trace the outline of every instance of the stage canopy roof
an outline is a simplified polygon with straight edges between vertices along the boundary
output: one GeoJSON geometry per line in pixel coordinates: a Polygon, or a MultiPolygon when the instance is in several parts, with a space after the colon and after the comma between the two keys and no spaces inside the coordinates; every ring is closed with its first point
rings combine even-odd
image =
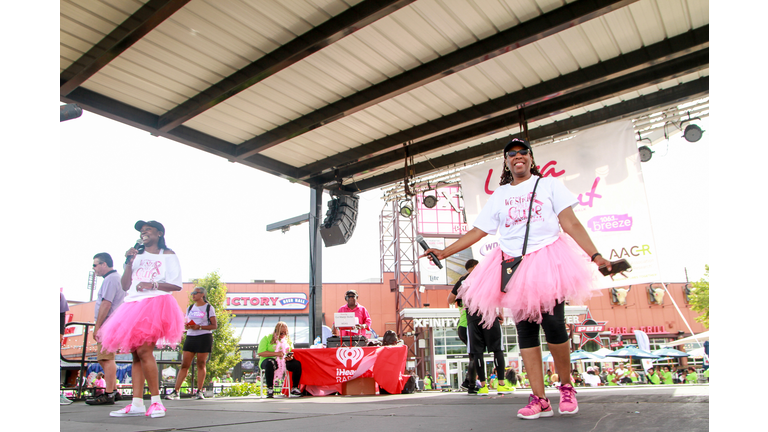
{"type": "Polygon", "coordinates": [[[660,123],[669,134],[688,116],[707,113],[709,84],[709,0],[132,0],[60,0],[60,100],[146,131],[307,186],[342,192],[362,192],[403,181],[407,162],[410,176],[423,176],[499,155],[505,141],[519,132],[524,118],[532,142],[551,141],[572,131],[621,118],[634,118],[641,139],[651,142],[661,136],[660,123]]]}

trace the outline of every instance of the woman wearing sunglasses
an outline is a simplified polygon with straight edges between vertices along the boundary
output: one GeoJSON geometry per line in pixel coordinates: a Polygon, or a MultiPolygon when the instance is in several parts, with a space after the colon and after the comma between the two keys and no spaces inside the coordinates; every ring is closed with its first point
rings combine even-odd
{"type": "Polygon", "coordinates": [[[518,418],[529,419],[553,416],[553,411],[545,393],[539,333],[543,329],[557,371],[561,378],[559,411],[561,415],[576,414],[578,409],[570,374],[570,350],[564,315],[565,301],[582,302],[588,299],[595,288],[596,268],[590,261],[598,265],[611,265],[598,252],[587,232],[575,216],[573,209],[578,203],[575,197],[559,180],[549,177],[543,179],[535,164],[531,146],[526,140],[514,138],[504,147],[503,169],[499,186],[493,193],[477,218],[472,229],[445,250],[428,249],[422,257],[432,252],[441,260],[469,247],[489,234],[499,235],[499,247],[486,256],[462,284],[459,293],[470,314],[478,313],[486,317],[483,323],[487,328],[497,316],[497,307],[509,310],[516,324],[522,358],[526,366],[532,392],[528,405],[518,411],[518,418]],[[503,260],[521,256],[529,213],[531,217],[525,256],[505,288],[505,292],[501,291],[501,264],[503,260]]]}
{"type": "Polygon", "coordinates": [[[205,288],[197,286],[191,292],[193,304],[188,307],[185,321],[186,337],[182,351],[182,365],[176,380],[174,391],[164,398],[171,400],[179,399],[179,391],[189,371],[193,358],[197,355],[197,388],[196,399],[204,399],[203,386],[206,375],[206,364],[213,347],[213,337],[212,332],[217,329],[215,310],[209,303],[206,295],[205,288]]]}

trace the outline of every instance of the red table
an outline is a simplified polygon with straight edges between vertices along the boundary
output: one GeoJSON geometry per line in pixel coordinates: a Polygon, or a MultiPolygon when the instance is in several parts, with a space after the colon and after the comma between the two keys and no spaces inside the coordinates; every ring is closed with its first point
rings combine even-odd
{"type": "Polygon", "coordinates": [[[306,386],[337,387],[339,392],[343,382],[360,377],[373,377],[379,387],[392,394],[400,394],[405,382],[401,379],[401,375],[405,368],[407,353],[407,346],[398,346],[374,347],[353,347],[294,349],[294,358],[300,362],[302,366],[301,384],[306,386]]]}

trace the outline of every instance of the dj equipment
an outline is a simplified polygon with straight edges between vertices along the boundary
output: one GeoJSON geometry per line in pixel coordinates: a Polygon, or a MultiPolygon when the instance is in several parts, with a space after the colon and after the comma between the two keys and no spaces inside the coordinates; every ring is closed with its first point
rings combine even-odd
{"type": "Polygon", "coordinates": [[[344,336],[343,342],[339,336],[332,336],[327,338],[326,346],[329,348],[340,347],[338,346],[351,347],[362,347],[367,346],[368,342],[367,337],[358,335],[356,336],[344,336]]]}

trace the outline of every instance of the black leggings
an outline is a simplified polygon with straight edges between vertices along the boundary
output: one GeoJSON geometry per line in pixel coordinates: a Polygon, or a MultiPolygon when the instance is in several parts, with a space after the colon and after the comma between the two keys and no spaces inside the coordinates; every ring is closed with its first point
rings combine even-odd
{"type": "MultiPolygon", "coordinates": [[[[277,361],[273,358],[268,358],[261,364],[265,372],[265,386],[268,388],[273,388],[275,371],[278,369],[277,361]]],[[[287,371],[292,372],[291,386],[294,388],[298,387],[301,377],[302,372],[301,363],[297,360],[293,359],[285,362],[287,371]]]]}
{"type": "Polygon", "coordinates": [[[521,349],[536,347],[540,346],[540,340],[539,336],[540,328],[544,329],[545,338],[548,344],[560,344],[568,341],[568,332],[565,325],[564,302],[560,302],[555,305],[552,314],[542,313],[542,322],[539,324],[527,321],[523,321],[516,323],[519,347],[521,349]]]}

